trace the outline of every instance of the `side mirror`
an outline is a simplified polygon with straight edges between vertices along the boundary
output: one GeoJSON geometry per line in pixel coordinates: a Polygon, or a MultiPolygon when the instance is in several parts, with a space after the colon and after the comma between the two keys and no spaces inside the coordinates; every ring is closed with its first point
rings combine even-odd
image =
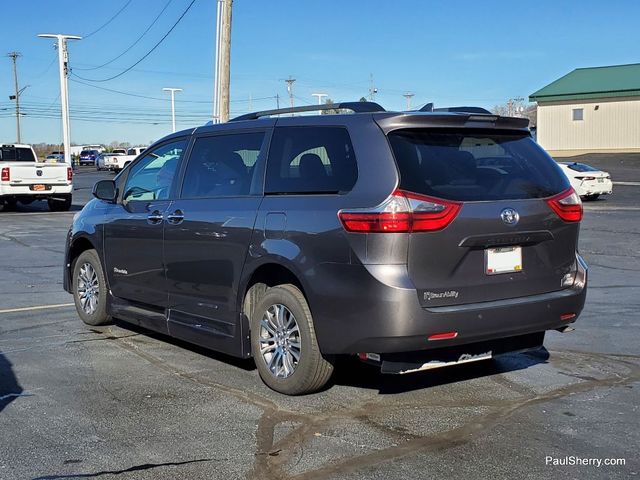
{"type": "Polygon", "coordinates": [[[101,180],[96,182],[93,188],[92,192],[93,196],[101,200],[112,202],[116,201],[117,193],[116,183],[112,180],[101,180]]]}

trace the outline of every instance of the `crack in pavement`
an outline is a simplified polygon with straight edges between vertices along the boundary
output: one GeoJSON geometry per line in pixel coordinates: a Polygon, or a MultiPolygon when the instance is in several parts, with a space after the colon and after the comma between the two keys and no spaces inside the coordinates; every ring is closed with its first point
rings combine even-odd
{"type": "Polygon", "coordinates": [[[120,474],[152,469],[167,466],[178,466],[202,462],[220,461],[218,459],[205,458],[201,459],[198,459],[174,462],[152,463],[137,465],[125,469],[117,470],[104,470],[93,473],[58,475],[48,475],[36,477],[32,480],[54,480],[63,479],[86,478],[92,478],[104,475],[120,475],[120,474]]]}

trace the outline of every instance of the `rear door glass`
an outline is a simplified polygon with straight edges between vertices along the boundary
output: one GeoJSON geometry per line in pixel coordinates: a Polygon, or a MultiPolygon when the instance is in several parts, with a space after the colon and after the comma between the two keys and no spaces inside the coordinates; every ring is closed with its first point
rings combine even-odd
{"type": "Polygon", "coordinates": [[[31,149],[22,147],[2,147],[0,150],[0,161],[25,161],[34,162],[35,158],[31,149]]]}
{"type": "Polygon", "coordinates": [[[262,178],[258,176],[258,171],[255,167],[261,153],[264,149],[265,132],[251,132],[247,133],[210,136],[198,138],[192,149],[184,177],[181,197],[185,199],[242,196],[248,195],[262,189],[262,178]]]}
{"type": "Polygon", "coordinates": [[[526,134],[485,130],[421,130],[398,130],[388,135],[399,170],[401,179],[400,188],[409,191],[451,200],[470,201],[541,198],[551,196],[569,188],[568,180],[552,158],[526,134]]]}
{"type": "Polygon", "coordinates": [[[280,127],[275,129],[268,157],[265,193],[270,194],[335,194],[349,192],[357,180],[357,166],[352,144],[347,130],[342,127],[280,127]]]}

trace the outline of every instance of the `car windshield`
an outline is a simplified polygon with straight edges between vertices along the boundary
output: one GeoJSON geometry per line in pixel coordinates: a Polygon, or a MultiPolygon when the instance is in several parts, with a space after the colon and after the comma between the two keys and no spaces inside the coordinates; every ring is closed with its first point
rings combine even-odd
{"type": "Polygon", "coordinates": [[[553,159],[525,133],[467,129],[463,130],[442,129],[438,130],[417,129],[396,131],[388,135],[398,166],[401,178],[400,189],[447,199],[465,201],[541,198],[551,196],[569,188],[569,183],[553,159]]]}
{"type": "Polygon", "coordinates": [[[0,161],[27,161],[32,162],[36,160],[31,149],[23,147],[4,146],[0,148],[0,161]]]}
{"type": "Polygon", "coordinates": [[[573,163],[564,162],[562,163],[568,167],[568,168],[577,172],[594,172],[599,171],[599,170],[589,165],[582,163],[573,162],[573,163]]]}

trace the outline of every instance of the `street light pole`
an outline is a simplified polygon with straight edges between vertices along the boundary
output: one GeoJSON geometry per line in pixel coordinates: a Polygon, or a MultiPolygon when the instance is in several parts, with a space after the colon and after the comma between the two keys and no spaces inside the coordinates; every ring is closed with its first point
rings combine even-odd
{"type": "Polygon", "coordinates": [[[322,103],[322,98],[328,96],[328,94],[320,93],[312,93],[311,95],[315,97],[317,97],[318,101],[318,105],[321,105],[322,103]]]}
{"type": "Polygon", "coordinates": [[[162,91],[166,91],[171,93],[171,103],[172,125],[172,131],[175,132],[176,130],[175,111],[175,107],[174,103],[175,101],[175,97],[174,99],[175,92],[180,92],[183,90],[180,88],[167,87],[162,89],[164,90],[162,91]]]}
{"type": "Polygon", "coordinates": [[[63,134],[64,156],[65,162],[71,165],[70,142],[70,126],[69,117],[68,94],[68,85],[67,81],[68,73],[68,61],[67,40],[79,40],[83,37],[73,35],[55,34],[39,34],[38,37],[45,38],[53,38],[57,39],[57,47],[58,51],[60,84],[61,91],[60,96],[61,100],[62,120],[63,134]]]}
{"type": "Polygon", "coordinates": [[[406,93],[402,95],[407,99],[407,111],[410,111],[411,109],[411,98],[416,94],[409,92],[406,93]]]}

